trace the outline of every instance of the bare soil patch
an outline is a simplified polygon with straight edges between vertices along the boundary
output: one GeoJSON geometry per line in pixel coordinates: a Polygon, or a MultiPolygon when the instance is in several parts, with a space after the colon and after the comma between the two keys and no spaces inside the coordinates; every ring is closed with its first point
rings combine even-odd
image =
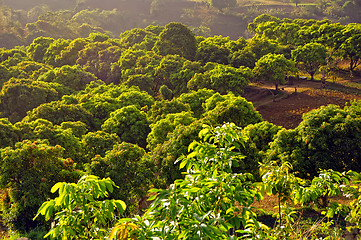
{"type": "MultiPolygon", "coordinates": [[[[313,109],[316,109],[324,105],[333,104],[343,107],[346,103],[355,99],[360,101],[361,97],[361,89],[344,85],[350,80],[339,81],[336,83],[327,82],[324,89],[320,81],[300,80],[295,80],[292,85],[281,85],[279,93],[275,93],[273,84],[269,83],[260,83],[250,86],[245,89],[244,97],[249,101],[253,102],[254,106],[258,110],[265,120],[288,129],[295,128],[302,120],[302,115],[313,109]]],[[[353,82],[359,82],[358,78],[351,81],[353,82]]]]}

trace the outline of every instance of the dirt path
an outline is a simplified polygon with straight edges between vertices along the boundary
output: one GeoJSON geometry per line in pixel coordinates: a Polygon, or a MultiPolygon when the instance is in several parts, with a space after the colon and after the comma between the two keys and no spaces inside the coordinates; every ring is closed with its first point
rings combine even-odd
{"type": "Polygon", "coordinates": [[[349,87],[345,86],[344,82],[332,83],[327,83],[324,89],[319,81],[301,80],[297,80],[291,85],[284,85],[280,86],[281,91],[275,96],[273,96],[274,85],[267,83],[263,83],[247,87],[245,90],[244,96],[247,100],[252,102],[263,118],[265,120],[284,127],[288,129],[297,127],[302,119],[302,114],[327,104],[335,104],[343,107],[348,102],[355,99],[361,99],[361,89],[349,87]]]}

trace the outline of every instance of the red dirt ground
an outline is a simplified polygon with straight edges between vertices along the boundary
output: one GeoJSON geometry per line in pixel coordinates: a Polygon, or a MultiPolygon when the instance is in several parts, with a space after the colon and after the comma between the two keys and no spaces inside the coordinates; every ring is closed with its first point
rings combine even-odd
{"type": "MultiPolygon", "coordinates": [[[[295,80],[292,85],[284,85],[280,86],[281,91],[274,98],[272,94],[275,86],[270,83],[260,83],[256,85],[247,87],[244,92],[244,96],[248,101],[252,101],[257,111],[258,110],[265,120],[288,129],[297,127],[302,120],[302,115],[310,110],[318,108],[323,105],[331,104],[335,104],[343,107],[348,102],[355,99],[361,99],[361,89],[346,87],[343,84],[327,82],[324,89],[319,81],[301,80],[295,80]],[[294,91],[296,87],[297,92],[294,91]]],[[[357,80],[353,80],[355,83],[357,80]]]]}

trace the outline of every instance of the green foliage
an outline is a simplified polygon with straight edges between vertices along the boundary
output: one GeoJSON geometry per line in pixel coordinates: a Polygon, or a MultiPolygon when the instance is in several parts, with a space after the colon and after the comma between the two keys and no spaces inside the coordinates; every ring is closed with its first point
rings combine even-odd
{"type": "MultiPolygon", "coordinates": [[[[350,171],[350,172],[347,173],[351,176],[350,178],[355,185],[349,184],[342,185],[340,186],[345,196],[351,198],[352,200],[349,205],[348,213],[346,217],[345,216],[345,220],[351,223],[351,226],[347,227],[347,230],[351,231],[358,228],[360,225],[361,221],[361,207],[360,209],[361,194],[360,196],[361,191],[360,187],[357,185],[360,183],[361,177],[360,173],[350,171]]],[[[332,208],[327,212],[332,216],[336,213],[335,208],[332,208]]],[[[339,206],[335,206],[339,208],[341,207],[339,206]]]]}
{"type": "Polygon", "coordinates": [[[60,54],[55,57],[56,66],[73,65],[75,65],[78,58],[78,55],[80,51],[84,49],[87,44],[90,43],[88,39],[81,38],[77,38],[70,42],[68,46],[67,46],[62,50],[61,50],[60,54]]]}
{"type": "Polygon", "coordinates": [[[84,150],[84,157],[86,160],[88,162],[97,155],[104,157],[106,152],[109,150],[111,150],[116,143],[120,142],[120,140],[117,134],[111,134],[101,131],[97,131],[95,132],[90,132],[83,136],[81,140],[84,150]]]}
{"type": "Polygon", "coordinates": [[[40,118],[48,120],[54,124],[59,125],[63,122],[69,122],[67,121],[74,122],[81,121],[87,125],[89,129],[93,129],[94,127],[93,115],[81,106],[78,104],[68,103],[64,101],[54,101],[49,103],[43,104],[36,108],[31,111],[29,111],[27,115],[24,119],[26,121],[33,121],[40,118]]]}
{"type": "Polygon", "coordinates": [[[88,39],[92,42],[104,42],[109,39],[109,36],[105,35],[107,34],[99,33],[90,33],[88,39]]]}
{"type": "Polygon", "coordinates": [[[361,39],[361,27],[357,24],[349,24],[344,28],[340,31],[335,34],[333,38],[337,39],[335,42],[335,47],[339,52],[340,56],[344,59],[348,59],[350,61],[349,66],[350,72],[352,73],[355,68],[361,63],[361,53],[360,49],[361,39]]]}
{"type": "Polygon", "coordinates": [[[230,91],[236,94],[239,94],[243,93],[243,89],[247,86],[252,76],[252,72],[249,68],[241,66],[242,67],[236,68],[220,64],[216,64],[212,66],[208,63],[204,68],[212,68],[207,71],[203,73],[196,73],[192,79],[188,82],[187,87],[191,90],[196,90],[205,88],[212,89],[222,94],[226,94],[230,91]]]}
{"type": "Polygon", "coordinates": [[[227,95],[221,95],[220,93],[216,92],[206,100],[204,104],[202,104],[203,107],[205,112],[211,111],[212,110],[216,107],[218,102],[222,102],[226,100],[228,98],[226,97],[231,97],[231,94],[227,95]]]}
{"type": "Polygon", "coordinates": [[[0,121],[0,146],[3,148],[10,146],[14,146],[15,143],[19,141],[20,137],[21,137],[19,132],[18,129],[11,124],[9,120],[5,118],[1,118],[0,121]]]}
{"type": "Polygon", "coordinates": [[[154,103],[154,98],[147,93],[143,91],[139,91],[139,89],[135,87],[131,87],[126,91],[120,94],[116,99],[119,102],[120,106],[119,108],[132,105],[136,106],[139,109],[145,108],[149,110],[154,103]]]}
{"type": "Polygon", "coordinates": [[[277,42],[273,41],[263,37],[258,37],[256,34],[256,36],[249,40],[247,46],[243,49],[248,50],[255,54],[257,60],[258,60],[262,57],[268,54],[273,53],[273,54],[278,52],[278,47],[277,42]]]}
{"type": "Polygon", "coordinates": [[[312,80],[314,79],[314,75],[318,70],[321,65],[325,65],[327,62],[327,48],[322,45],[318,43],[311,43],[300,46],[296,49],[292,51],[292,56],[295,62],[302,62],[304,65],[305,69],[310,75],[312,80]]]}
{"type": "Polygon", "coordinates": [[[91,81],[95,81],[97,78],[92,74],[85,71],[79,66],[71,66],[65,65],[59,68],[56,68],[45,73],[38,78],[39,81],[52,82],[58,83],[77,91],[84,89],[86,84],[90,83],[91,81]]]}
{"type": "Polygon", "coordinates": [[[0,49],[0,59],[2,63],[2,64],[12,58],[23,59],[21,60],[27,61],[25,60],[30,60],[27,56],[26,52],[22,50],[18,49],[0,49]]]}
{"type": "MultiPolygon", "coordinates": [[[[206,127],[199,134],[204,140],[200,142],[193,142],[189,147],[191,153],[179,159],[181,168],[185,167],[184,178],[177,180],[166,189],[151,189],[153,203],[145,214],[141,217],[121,219],[119,225],[113,228],[110,238],[119,237],[123,239],[130,238],[145,239],[155,237],[161,238],[182,239],[188,237],[194,239],[226,239],[234,237],[236,239],[300,239],[307,235],[310,239],[317,239],[321,236],[337,239],[341,237],[342,230],[338,227],[340,223],[334,217],[347,215],[346,219],[355,224],[351,229],[358,228],[360,221],[360,188],[358,184],[361,178],[359,173],[353,172],[342,173],[331,170],[321,170],[319,174],[310,181],[305,181],[295,176],[292,165],[287,162],[280,163],[272,162],[261,165],[262,183],[252,184],[246,177],[251,175],[232,174],[233,165],[243,160],[241,149],[246,147],[246,137],[242,135],[240,129],[231,124],[216,128],[206,127]],[[274,215],[278,220],[272,228],[265,227],[257,218],[256,211],[247,204],[252,204],[255,198],[260,199],[263,192],[277,197],[279,201],[278,212],[274,215]],[[328,204],[327,197],[338,196],[354,197],[349,207],[336,202],[322,206],[324,218],[314,220],[310,219],[304,222],[300,217],[300,212],[292,206],[292,202],[298,206],[309,206],[313,204],[318,204],[319,199],[328,204]],[[242,192],[241,199],[237,197],[240,190],[242,192]],[[238,183],[232,188],[233,180],[238,183]],[[357,185],[350,185],[351,181],[357,185]],[[240,176],[242,180],[238,182],[240,176]]],[[[263,123],[258,125],[268,128],[270,124],[263,123]]]]}
{"type": "Polygon", "coordinates": [[[354,103],[353,107],[347,108],[343,111],[340,107],[333,105],[329,105],[316,110],[311,111],[303,116],[303,121],[294,130],[280,131],[271,147],[271,150],[268,155],[268,159],[279,159],[291,162],[301,177],[310,178],[316,176],[319,169],[332,169],[336,171],[341,171],[350,170],[361,171],[358,162],[360,158],[358,149],[360,134],[359,126],[360,118],[358,114],[351,109],[359,109],[359,103],[354,103]]]}
{"type": "Polygon", "coordinates": [[[149,124],[147,118],[146,113],[140,110],[133,105],[130,105],[117,110],[111,113],[110,116],[104,123],[101,127],[103,131],[110,133],[116,133],[122,141],[131,143],[136,144],[144,148],[146,147],[146,138],[150,131],[149,124]]]}
{"type": "Polygon", "coordinates": [[[143,42],[146,38],[151,36],[155,36],[157,35],[153,33],[144,29],[137,28],[133,28],[133,29],[126,31],[120,34],[121,43],[124,48],[128,48],[134,46],[135,44],[139,44],[143,42]]]}
{"type": "Polygon", "coordinates": [[[201,61],[204,66],[207,62],[214,62],[222,64],[229,64],[229,60],[230,50],[226,48],[226,43],[229,42],[229,38],[224,38],[221,36],[216,36],[212,37],[209,37],[199,43],[196,58],[196,60],[201,61]]]}
{"type": "Polygon", "coordinates": [[[159,90],[160,96],[163,98],[161,99],[168,100],[172,100],[173,96],[173,94],[172,90],[169,89],[166,85],[162,85],[159,90]]]}
{"type": "Polygon", "coordinates": [[[158,144],[162,144],[164,141],[168,140],[168,134],[172,132],[177,126],[184,125],[189,125],[197,119],[193,118],[191,113],[189,112],[182,112],[180,113],[175,113],[166,115],[166,117],[160,120],[155,123],[150,125],[151,131],[148,135],[147,140],[148,144],[147,148],[151,150],[155,148],[158,144]]]}
{"type": "Polygon", "coordinates": [[[12,66],[9,68],[11,76],[13,76],[17,78],[21,78],[32,79],[37,80],[39,76],[43,74],[52,69],[49,65],[44,64],[33,61],[27,61],[23,60],[16,65],[12,66]]]}
{"type": "Polygon", "coordinates": [[[111,70],[114,78],[119,78],[121,82],[125,83],[129,86],[135,85],[140,87],[140,89],[144,90],[154,96],[158,93],[159,87],[163,84],[162,79],[156,80],[154,76],[156,67],[157,67],[162,59],[162,57],[153,51],[149,51],[129,49],[123,52],[118,62],[113,64],[111,70]]]}
{"type": "Polygon", "coordinates": [[[57,60],[58,60],[58,56],[64,49],[68,47],[71,41],[72,40],[57,39],[50,44],[45,53],[43,58],[43,62],[50,65],[55,66],[59,66],[57,60]]]}
{"type": "Polygon", "coordinates": [[[76,63],[82,66],[85,71],[92,73],[98,78],[106,82],[110,83],[114,80],[111,75],[111,63],[117,62],[121,55],[121,51],[120,47],[114,44],[114,42],[106,41],[96,41],[87,44],[78,54],[78,58],[76,61],[76,63]]]}
{"type": "Polygon", "coordinates": [[[48,48],[53,41],[55,41],[55,39],[46,37],[38,37],[32,42],[27,50],[27,53],[29,57],[35,61],[39,62],[43,62],[44,56],[48,48]]]}
{"type": "Polygon", "coordinates": [[[150,122],[154,123],[162,119],[166,118],[167,115],[171,113],[177,113],[190,111],[190,109],[189,105],[181,102],[177,99],[172,99],[171,101],[167,100],[164,100],[156,101],[154,105],[153,105],[148,113],[148,118],[150,122]]]}
{"type": "Polygon", "coordinates": [[[39,209],[35,219],[40,215],[44,215],[46,221],[50,220],[54,217],[55,224],[45,236],[51,239],[86,239],[103,238],[108,235],[107,228],[116,215],[121,214],[126,210],[126,204],[120,200],[106,200],[102,201],[101,199],[108,196],[109,192],[113,192],[113,189],[117,187],[111,179],[99,179],[98,177],[90,175],[91,176],[84,176],[76,183],[57,182],[51,189],[52,194],[58,191],[59,195],[57,198],[49,200],[43,203],[39,209]]]}
{"type": "Polygon", "coordinates": [[[4,195],[1,204],[1,213],[2,217],[11,229],[19,231],[27,231],[36,226],[41,222],[32,220],[39,206],[50,196],[49,191],[52,185],[59,181],[72,181],[79,176],[74,170],[72,163],[62,158],[63,148],[59,146],[49,146],[46,141],[37,141],[33,142],[28,140],[15,144],[15,147],[8,147],[0,150],[1,158],[0,177],[0,186],[4,191],[4,195]]]}
{"type": "Polygon", "coordinates": [[[179,97],[176,99],[179,101],[190,106],[190,110],[194,113],[194,117],[199,118],[204,112],[203,104],[205,103],[207,99],[211,97],[214,93],[214,91],[213,90],[205,89],[200,89],[197,91],[191,91],[188,93],[184,93],[179,97]]]}
{"type": "Polygon", "coordinates": [[[198,133],[202,128],[203,124],[202,120],[197,120],[199,121],[195,121],[189,125],[181,125],[177,126],[174,130],[167,135],[168,140],[161,144],[151,151],[147,157],[157,166],[157,171],[159,171],[159,183],[163,187],[167,187],[177,179],[182,178],[182,169],[179,169],[179,162],[175,164],[175,162],[180,156],[188,154],[188,146],[195,140],[199,140],[198,133]]]}
{"type": "Polygon", "coordinates": [[[277,91],[278,89],[278,85],[284,83],[285,83],[285,78],[288,74],[292,73],[297,72],[294,62],[285,58],[284,55],[278,54],[271,54],[271,53],[264,56],[256,62],[255,67],[253,70],[256,79],[268,81],[274,83],[277,91]]]}
{"type": "Polygon", "coordinates": [[[247,126],[248,124],[252,124],[257,123],[262,121],[262,116],[254,109],[253,104],[247,101],[242,97],[237,97],[231,94],[225,96],[225,100],[218,102],[217,103],[214,109],[207,111],[204,115],[207,120],[215,125],[223,124],[227,122],[232,122],[238,126],[243,127],[247,126]]]}
{"type": "Polygon", "coordinates": [[[137,204],[145,197],[150,185],[150,183],[154,181],[154,164],[143,158],[145,151],[139,146],[129,143],[124,142],[116,144],[106,153],[104,157],[96,156],[89,165],[89,173],[102,177],[110,177],[119,187],[112,192],[109,197],[125,201],[128,207],[126,214],[130,215],[141,212],[141,206],[137,204]]]}
{"type": "Polygon", "coordinates": [[[132,75],[128,77],[124,84],[130,87],[134,86],[139,87],[140,90],[143,91],[147,92],[149,94],[154,96],[155,94],[154,90],[155,88],[154,77],[153,77],[148,74],[135,74],[137,75],[132,75]]]}
{"type": "MultiPolygon", "coordinates": [[[[322,201],[321,207],[324,208],[329,207],[329,203],[328,198],[335,196],[342,196],[342,188],[343,184],[350,185],[350,176],[344,176],[347,174],[341,173],[330,169],[328,170],[320,170],[319,175],[313,178],[310,187],[303,187],[297,196],[295,196],[295,202],[301,202],[305,204],[312,202],[317,202],[321,197],[322,201]]],[[[329,212],[327,217],[332,217],[329,212]]]]}
{"type": "MultiPolygon", "coordinates": [[[[109,195],[127,202],[129,206],[127,214],[143,213],[146,197],[156,195],[144,193],[150,186],[163,187],[168,190],[159,190],[159,199],[144,217],[115,227],[112,237],[122,232],[125,238],[138,231],[140,239],[155,237],[170,239],[223,239],[234,238],[273,239],[298,239],[304,237],[306,227],[311,240],[322,237],[335,238],[333,222],[301,226],[296,221],[301,214],[288,203],[293,203],[324,210],[327,218],[343,212],[352,223],[359,224],[359,188],[354,186],[344,187],[351,178],[357,184],[358,173],[338,173],[350,169],[360,171],[360,102],[353,102],[343,109],[331,105],[304,115],[302,123],[295,129],[285,130],[263,120],[252,104],[238,97],[251,79],[270,81],[278,85],[289,74],[296,72],[292,58],[312,76],[329,60],[349,62],[351,72],[356,73],[360,61],[357,48],[360,34],[360,24],[340,25],[330,21],[279,18],[268,15],[258,16],[248,27],[255,36],[247,41],[242,38],[232,42],[227,36],[197,37],[184,25],[172,22],[165,27],[154,26],[126,31],[130,26],[123,24],[126,17],[133,25],[143,17],[116,11],[82,10],[92,2],[79,3],[76,11],[48,12],[46,8],[35,9],[30,12],[1,8],[0,13],[3,44],[27,41],[30,46],[13,49],[0,49],[0,115],[9,119],[0,119],[0,152],[4,159],[18,159],[30,145],[41,146],[39,151],[24,158],[29,164],[39,155],[47,161],[39,171],[20,167],[15,164],[5,175],[16,174],[32,180],[9,180],[14,187],[0,187],[3,194],[1,204],[5,223],[21,230],[28,230],[39,225],[43,229],[48,226],[41,222],[32,222],[30,216],[44,199],[54,196],[47,193],[49,186],[43,183],[51,175],[52,181],[75,181],[83,169],[102,177],[112,177],[121,187],[109,195]],[[289,202],[280,202],[277,224],[272,229],[259,224],[251,205],[251,194],[260,194],[255,187],[259,184],[261,190],[267,188],[289,202]],[[329,196],[340,196],[343,192],[353,197],[352,204],[347,207],[328,201],[329,196]],[[189,157],[174,163],[180,157],[188,152],[187,146],[203,137],[209,138],[192,146],[195,150],[189,157]],[[232,121],[244,130],[229,125],[216,128],[209,127],[199,136],[203,124],[217,126],[232,121]],[[222,169],[218,163],[239,155],[244,155],[222,169]],[[250,202],[243,204],[231,197],[245,193],[250,202]],[[116,35],[123,31],[119,39],[112,39],[111,34],[96,26],[111,28],[116,35]],[[29,185],[31,181],[37,184],[39,174],[44,174],[41,187],[29,185]],[[258,162],[263,164],[264,175],[260,174],[258,162]],[[249,173],[253,175],[252,179],[241,178],[249,173]],[[253,189],[250,196],[247,191],[246,185],[253,189]],[[38,22],[27,24],[29,17],[38,22]],[[31,187],[19,189],[23,183],[31,187]],[[265,182],[253,184],[263,178],[265,182]],[[32,193],[30,197],[20,191],[32,193]],[[240,175],[228,175],[231,171],[240,175]],[[299,176],[311,181],[299,180],[299,176]],[[253,222],[246,225],[248,218],[253,222]]],[[[191,21],[192,15],[197,15],[199,28],[218,31],[214,26],[223,26],[223,21],[234,10],[226,9],[212,19],[205,17],[218,12],[199,3],[189,3],[173,0],[180,10],[187,4],[194,4],[195,9],[182,10],[183,18],[191,21]]],[[[315,5],[298,8],[297,13],[305,14],[312,7],[321,18],[326,12],[334,19],[350,14],[340,22],[358,18],[353,14],[360,0],[345,2],[316,1],[315,5]]],[[[100,229],[93,238],[107,238],[110,226],[91,224],[100,229]]],[[[171,5],[166,0],[151,2],[159,10],[157,18],[163,16],[161,3],[171,5]]],[[[248,13],[234,16],[240,18],[261,10],[248,9],[248,13]]],[[[75,233],[67,238],[82,238],[83,233],[75,233]]]]}
{"type": "Polygon", "coordinates": [[[84,123],[80,121],[74,122],[69,121],[65,121],[60,124],[61,129],[67,130],[65,129],[70,129],[74,135],[75,136],[79,138],[80,138],[88,132],[87,125],[84,123]]]}
{"type": "Polygon", "coordinates": [[[160,89],[161,86],[165,85],[170,88],[170,90],[174,91],[175,95],[178,95],[183,92],[187,91],[186,85],[189,79],[193,76],[194,72],[201,68],[197,64],[193,64],[193,62],[188,61],[184,58],[177,55],[167,55],[161,59],[158,66],[155,66],[154,72],[155,84],[155,89],[160,89]]]}
{"type": "Polygon", "coordinates": [[[265,121],[254,124],[247,125],[243,130],[242,128],[242,133],[247,139],[242,150],[242,153],[246,156],[239,165],[232,170],[235,172],[250,173],[254,176],[256,180],[260,180],[259,163],[263,162],[264,157],[265,158],[267,150],[270,148],[269,144],[273,141],[276,135],[282,128],[271,123],[265,121]]]}
{"type": "Polygon", "coordinates": [[[250,68],[254,68],[255,64],[256,60],[257,62],[256,54],[249,49],[247,48],[234,52],[231,56],[230,63],[233,67],[237,68],[241,66],[247,67],[250,68]]]}
{"type": "Polygon", "coordinates": [[[145,30],[153,33],[157,35],[158,35],[164,30],[165,26],[155,25],[148,25],[145,29],[145,30]]]}
{"type": "Polygon", "coordinates": [[[248,29],[250,32],[257,33],[256,38],[260,38],[260,36],[266,37],[265,40],[267,40],[267,38],[276,40],[280,43],[285,45],[287,44],[298,45],[311,42],[312,38],[315,39],[321,34],[318,29],[321,25],[325,24],[329,24],[332,22],[326,19],[324,20],[318,21],[314,19],[298,19],[300,18],[293,19],[285,18],[281,19],[267,14],[261,14],[253,20],[253,22],[249,24],[248,29]],[[293,37],[297,37],[301,37],[301,36],[305,39],[293,39],[293,37]]]}
{"type": "Polygon", "coordinates": [[[186,59],[181,67],[181,68],[175,71],[170,75],[169,79],[170,85],[171,83],[172,90],[175,96],[179,96],[180,94],[188,92],[187,85],[187,84],[196,73],[199,73],[203,71],[203,69],[200,63],[187,60],[186,59]]]}
{"type": "Polygon", "coordinates": [[[168,82],[171,75],[181,70],[183,64],[186,60],[185,58],[181,57],[178,55],[172,55],[168,54],[162,58],[158,65],[154,70],[156,71],[154,73],[155,77],[162,79],[159,81],[164,82],[169,84],[168,82]]]}
{"type": "Polygon", "coordinates": [[[197,45],[196,40],[194,35],[184,24],[178,23],[173,22],[166,25],[163,31],[159,34],[159,40],[155,44],[154,48],[153,48],[155,52],[159,53],[161,55],[176,54],[181,56],[187,59],[192,60],[194,57],[197,49],[197,45]]]}
{"type": "Polygon", "coordinates": [[[78,101],[80,105],[88,111],[94,116],[93,120],[95,124],[95,129],[100,129],[100,127],[109,117],[111,112],[126,106],[134,105],[136,108],[144,110],[149,110],[154,103],[154,98],[147,93],[140,90],[136,87],[129,88],[123,85],[113,85],[115,84],[106,85],[102,82],[97,83],[93,82],[95,85],[88,85],[88,87],[85,91],[78,94],[78,101]]]}
{"type": "Polygon", "coordinates": [[[61,93],[59,93],[56,84],[47,83],[39,81],[35,81],[28,79],[14,79],[14,78],[5,83],[0,93],[0,110],[5,117],[9,118],[10,121],[15,122],[20,120],[25,116],[27,111],[31,110],[39,106],[40,104],[45,103],[52,101],[57,100],[61,97],[61,93]]]}
{"type": "MultiPolygon", "coordinates": [[[[26,122],[24,121],[16,123],[15,126],[21,134],[21,140],[25,140],[25,139],[33,141],[40,139],[48,141],[50,145],[58,145],[64,148],[65,150],[62,156],[65,158],[71,158],[71,162],[76,161],[74,162],[81,163],[82,161],[82,147],[79,138],[73,134],[73,130],[69,128],[64,128],[60,126],[54,125],[50,122],[46,120],[39,118],[34,121],[30,122],[26,122]]],[[[78,166],[79,168],[82,166],[78,166]]]]}
{"type": "MultiPolygon", "coordinates": [[[[1,66],[4,68],[3,73],[4,73],[3,78],[10,76],[14,73],[19,74],[23,72],[17,67],[21,64],[24,65],[24,63],[35,62],[33,61],[27,57],[24,57],[22,54],[16,53],[12,56],[7,56],[5,53],[4,56],[5,60],[1,62],[1,66]],[[6,74],[6,72],[4,70],[10,71],[6,74]]],[[[10,79],[10,78],[6,79],[3,79],[4,82],[10,79]]]]}
{"type": "Polygon", "coordinates": [[[262,164],[260,168],[263,183],[264,183],[265,190],[268,195],[278,195],[279,212],[279,216],[280,222],[282,225],[282,220],[281,203],[285,203],[287,200],[291,199],[291,194],[298,189],[301,180],[295,176],[291,173],[292,169],[292,165],[288,162],[284,162],[278,166],[276,162],[272,162],[269,164],[262,164]]]}
{"type": "Polygon", "coordinates": [[[9,80],[12,76],[12,75],[7,67],[0,65],[0,77],[1,75],[0,82],[0,86],[2,87],[5,82],[9,80]]]}
{"type": "Polygon", "coordinates": [[[293,45],[298,45],[304,41],[306,41],[309,39],[298,39],[299,35],[299,33],[303,31],[305,29],[301,26],[303,25],[298,24],[295,22],[290,23],[286,22],[284,22],[280,24],[274,30],[277,41],[284,45],[290,44],[293,45]]]}
{"type": "Polygon", "coordinates": [[[27,49],[24,47],[19,47],[12,49],[0,48],[0,55],[2,63],[1,64],[8,67],[16,65],[21,62],[24,61],[33,61],[28,55],[26,51],[27,49]]]}

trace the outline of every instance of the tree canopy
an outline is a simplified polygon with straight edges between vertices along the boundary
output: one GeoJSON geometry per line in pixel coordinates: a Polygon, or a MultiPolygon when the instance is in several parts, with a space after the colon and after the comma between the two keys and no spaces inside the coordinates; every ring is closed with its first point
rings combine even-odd
{"type": "Polygon", "coordinates": [[[271,82],[275,84],[276,91],[278,88],[279,83],[285,83],[285,79],[288,74],[297,71],[295,67],[295,63],[292,61],[285,58],[284,55],[278,54],[271,54],[271,53],[266,55],[261,58],[255,63],[255,67],[253,71],[257,79],[271,82]]]}

